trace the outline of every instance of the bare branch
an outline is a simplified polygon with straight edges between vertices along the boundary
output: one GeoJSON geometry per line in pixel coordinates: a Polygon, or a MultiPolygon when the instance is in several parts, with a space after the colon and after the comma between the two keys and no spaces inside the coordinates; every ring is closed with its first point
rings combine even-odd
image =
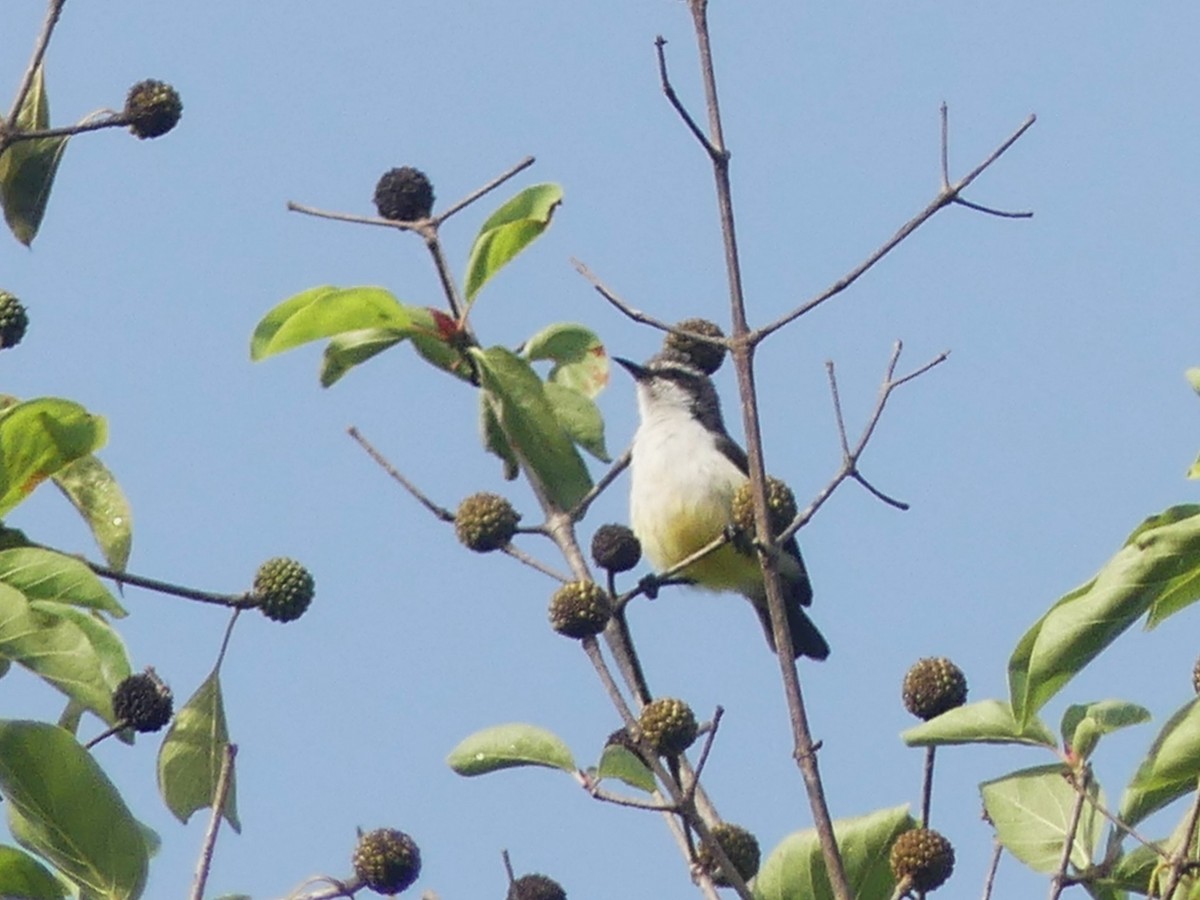
{"type": "Polygon", "coordinates": [[[434,222],[439,224],[501,185],[535,163],[535,157],[527,156],[511,168],[483,186],[477,189],[444,211],[434,216],[434,222]]]}
{"type": "Polygon", "coordinates": [[[921,813],[921,828],[928,828],[930,823],[932,788],[936,751],[936,747],[932,745],[927,747],[926,751],[923,775],[921,813]]]}
{"type": "Polygon", "coordinates": [[[1184,827],[1183,839],[1173,853],[1170,862],[1170,873],[1161,895],[1164,898],[1173,898],[1181,880],[1185,873],[1196,866],[1196,862],[1189,862],[1190,851],[1196,836],[1198,820],[1200,822],[1200,790],[1197,790],[1184,827]]]}
{"type": "Polygon", "coordinates": [[[129,124],[129,119],[122,115],[106,111],[95,115],[103,115],[104,118],[89,118],[74,125],[37,130],[21,131],[9,133],[3,140],[5,146],[13,145],[25,141],[37,140],[50,138],[69,137],[88,132],[115,127],[121,127],[129,124]]]}
{"type": "Polygon", "coordinates": [[[222,760],[215,789],[210,820],[204,837],[200,858],[194,878],[191,900],[203,900],[204,891],[211,865],[221,821],[224,815],[225,806],[232,783],[233,767],[237,752],[237,745],[226,743],[222,749],[222,760]]]}
{"type": "Polygon", "coordinates": [[[1049,900],[1058,900],[1066,884],[1072,853],[1075,848],[1075,840],[1082,811],[1088,793],[1088,783],[1090,779],[1090,772],[1085,765],[1079,772],[1070,773],[1067,777],[1077,792],[1076,799],[1071,812],[1068,826],[1063,839],[1063,850],[1059,864],[1052,878],[1049,900]]]}
{"type": "Polygon", "coordinates": [[[665,332],[669,332],[673,330],[672,326],[666,323],[630,306],[598,279],[584,263],[572,257],[571,263],[582,276],[590,282],[597,292],[601,294],[607,301],[632,320],[658,329],[665,332]]]}
{"type": "Polygon", "coordinates": [[[223,594],[205,591],[113,569],[77,556],[94,574],[122,584],[128,584],[162,593],[196,601],[238,609],[250,608],[256,605],[257,599],[250,591],[239,594],[223,594]]]}
{"type": "Polygon", "coordinates": [[[584,496],[568,514],[571,520],[577,522],[583,518],[590,506],[597,498],[629,465],[631,461],[631,449],[626,449],[614,462],[609,469],[584,496]]]}
{"type": "Polygon", "coordinates": [[[660,34],[655,40],[656,52],[660,76],[660,81],[663,92],[674,109],[692,134],[711,158],[715,159],[722,154],[710,141],[683,105],[670,82],[667,70],[664,48],[667,42],[660,34]]]}
{"type": "Polygon", "coordinates": [[[985,879],[984,888],[982,896],[982,900],[991,900],[995,879],[1001,857],[1004,849],[999,840],[995,840],[992,855],[987,873],[985,879]]]}
{"type": "Polygon", "coordinates": [[[43,24],[35,43],[31,57],[17,90],[10,113],[0,132],[0,151],[11,142],[13,133],[17,130],[19,115],[31,88],[37,71],[44,57],[54,30],[58,22],[66,0],[49,0],[43,24]]]}
{"type": "MultiPolygon", "coordinates": [[[[1002,155],[1036,122],[1036,116],[1031,115],[979,165],[953,185],[943,185],[932,201],[920,212],[906,223],[889,239],[846,275],[817,295],[775,321],[752,332],[748,337],[751,343],[757,344],[771,334],[845,290],[942,208],[958,201],[960,193],[1002,155]]],[[[983,210],[995,214],[993,210],[983,210]]]]}
{"type": "Polygon", "coordinates": [[[705,741],[697,761],[692,779],[692,785],[697,784],[705,766],[714,743],[724,712],[724,708],[718,705],[715,709],[711,722],[708,727],[705,741]]]}
{"type": "Polygon", "coordinates": [[[297,203],[293,201],[287,201],[286,208],[290,211],[325,219],[344,222],[391,228],[404,231],[412,231],[420,233],[429,226],[429,220],[405,221],[392,220],[376,216],[365,216],[358,214],[329,211],[297,203]]]}
{"type": "Polygon", "coordinates": [[[390,463],[361,433],[357,428],[352,426],[348,429],[348,433],[388,475],[396,481],[429,511],[442,521],[452,523],[455,519],[454,513],[432,501],[390,463]]]}
{"type": "Polygon", "coordinates": [[[903,376],[895,377],[895,371],[903,346],[900,340],[894,344],[878,393],[876,403],[855,445],[849,448],[833,364],[827,363],[836,421],[843,450],[843,459],[840,468],[805,509],[801,510],[789,525],[777,538],[777,543],[786,541],[808,522],[845,480],[853,479],[883,502],[900,509],[908,509],[907,504],[884,493],[869,482],[858,469],[859,461],[871,439],[892,394],[895,390],[946,361],[950,351],[944,351],[929,361],[903,376]]]}
{"type": "Polygon", "coordinates": [[[562,583],[567,583],[574,580],[554,570],[529,555],[511,543],[501,549],[505,554],[530,567],[562,583]]]}

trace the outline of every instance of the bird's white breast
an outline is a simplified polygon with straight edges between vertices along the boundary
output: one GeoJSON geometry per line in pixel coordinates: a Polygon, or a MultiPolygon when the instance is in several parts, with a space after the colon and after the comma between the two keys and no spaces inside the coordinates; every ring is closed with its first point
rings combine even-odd
{"type": "Polygon", "coordinates": [[[667,568],[695,552],[721,533],[730,520],[730,504],[734,492],[747,478],[718,448],[714,436],[693,417],[687,409],[672,405],[648,405],[641,403],[642,418],[632,444],[630,513],[632,527],[651,563],[660,570],[667,568]]]}

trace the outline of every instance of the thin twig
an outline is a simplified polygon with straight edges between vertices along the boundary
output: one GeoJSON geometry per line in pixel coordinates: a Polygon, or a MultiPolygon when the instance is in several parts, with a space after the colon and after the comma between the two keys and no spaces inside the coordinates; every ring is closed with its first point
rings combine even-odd
{"type": "Polygon", "coordinates": [[[101,120],[85,121],[74,125],[28,131],[21,131],[10,134],[5,141],[6,145],[13,145],[26,141],[74,136],[83,133],[114,127],[120,127],[128,124],[129,120],[121,115],[115,115],[101,120]]]}
{"type": "Polygon", "coordinates": [[[124,584],[129,584],[162,593],[211,604],[224,606],[235,609],[252,608],[257,602],[257,598],[250,592],[234,595],[209,592],[121,571],[78,557],[94,574],[124,584]]]}
{"type": "Polygon", "coordinates": [[[515,880],[515,873],[511,861],[509,853],[507,849],[502,849],[502,861],[510,886],[515,880]]]}
{"type": "Polygon", "coordinates": [[[1154,851],[1166,861],[1167,855],[1159,844],[1143,836],[1135,829],[1124,822],[1099,801],[1098,797],[1088,792],[1086,799],[1093,809],[1105,818],[1120,832],[1132,838],[1142,845],[1154,851]]]}
{"type": "Polygon", "coordinates": [[[991,897],[998,868],[1004,849],[999,840],[995,840],[991,860],[985,878],[984,888],[982,896],[982,900],[990,900],[991,897]]]}
{"type": "Polygon", "coordinates": [[[598,675],[610,699],[626,727],[636,726],[637,717],[626,701],[605,661],[596,638],[593,636],[585,638],[581,641],[582,646],[598,675]]]}
{"type": "Polygon", "coordinates": [[[646,800],[613,793],[600,786],[600,780],[592,777],[586,771],[576,770],[575,775],[576,779],[589,794],[593,798],[603,802],[629,808],[662,813],[677,814],[680,810],[675,806],[652,800],[646,800]]]}
{"type": "Polygon", "coordinates": [[[388,219],[377,216],[365,216],[353,213],[347,213],[325,210],[291,201],[287,201],[286,208],[290,211],[314,217],[349,223],[391,228],[399,230],[420,232],[428,226],[428,220],[402,221],[388,219]]]}
{"type": "Polygon", "coordinates": [[[936,747],[931,744],[927,749],[925,757],[922,791],[921,818],[921,828],[928,828],[930,821],[932,792],[936,747]]]}
{"type": "Polygon", "coordinates": [[[882,502],[895,508],[905,511],[910,508],[910,504],[886,494],[877,488],[866,479],[859,471],[855,470],[850,477],[861,485],[870,493],[882,502]]]}
{"type": "Polygon", "coordinates": [[[525,169],[533,165],[536,157],[527,156],[508,170],[483,186],[473,191],[464,198],[434,217],[434,221],[438,223],[442,222],[515,176],[525,169]]]}
{"type": "Polygon", "coordinates": [[[705,741],[695,766],[692,781],[693,786],[697,783],[707,762],[709,755],[714,744],[721,720],[724,714],[724,708],[719,705],[715,708],[711,723],[706,733],[705,741]]]}
{"type": "Polygon", "coordinates": [[[46,15],[34,46],[30,61],[19,84],[8,119],[4,123],[3,132],[0,136],[0,151],[11,142],[13,132],[17,131],[19,115],[31,88],[38,69],[41,65],[49,43],[65,4],[65,0],[49,0],[46,15]]]}
{"type": "Polygon", "coordinates": [[[577,522],[583,518],[590,506],[597,498],[629,465],[631,461],[631,449],[626,449],[613,463],[609,469],[568,513],[571,519],[577,522]]]}
{"type": "Polygon", "coordinates": [[[501,548],[502,552],[522,563],[562,583],[571,582],[571,578],[556,571],[526,553],[518,547],[510,543],[501,548]]]}
{"type": "Polygon", "coordinates": [[[343,881],[329,876],[321,875],[308,879],[285,898],[285,900],[335,900],[342,897],[352,898],[355,894],[365,886],[365,882],[356,877],[347,881],[343,881]],[[328,887],[312,893],[301,893],[309,884],[326,883],[328,887]]]}
{"type": "Polygon", "coordinates": [[[355,426],[348,428],[348,433],[389,476],[407,490],[414,498],[439,519],[445,522],[452,522],[456,519],[454,513],[432,501],[390,463],[361,433],[355,426]]]}
{"type": "Polygon", "coordinates": [[[801,510],[777,539],[777,543],[785,542],[809,521],[846,479],[853,479],[882,501],[900,509],[906,509],[908,505],[881,492],[867,481],[858,470],[858,463],[873,435],[893,392],[898,388],[946,361],[950,351],[943,351],[931,360],[899,378],[895,377],[895,370],[904,344],[898,340],[894,345],[877,396],[875,405],[855,445],[849,448],[833,362],[827,362],[826,366],[843,455],[842,463],[837,472],[818,493],[805,509],[801,510]]]}
{"type": "Polygon", "coordinates": [[[890,238],[850,272],[811,299],[773,322],[754,331],[747,338],[753,344],[757,344],[771,334],[845,290],[935,214],[958,199],[958,195],[1015,143],[1036,122],[1036,116],[1030,115],[1012,134],[979,165],[953,185],[943,186],[933,200],[920,212],[906,223],[890,238]]]}
{"type": "Polygon", "coordinates": [[[710,156],[715,158],[719,152],[713,145],[680,101],[670,81],[667,70],[664,49],[667,42],[660,34],[655,42],[662,91],[672,106],[693,135],[710,156]]]}
{"type": "Polygon", "coordinates": [[[459,322],[465,322],[465,308],[460,298],[457,286],[439,239],[436,223],[423,233],[424,239],[432,258],[452,316],[459,322]]]}
{"type": "Polygon", "coordinates": [[[1173,853],[1170,862],[1170,874],[1162,892],[1162,897],[1166,900],[1172,900],[1176,889],[1185,872],[1189,868],[1188,859],[1191,853],[1191,848],[1196,835],[1197,825],[1200,820],[1200,790],[1197,790],[1185,824],[1183,840],[1173,853]]]}
{"type": "Polygon", "coordinates": [[[215,848],[216,841],[232,781],[233,766],[237,752],[237,745],[226,743],[224,747],[221,766],[215,789],[210,820],[205,834],[200,857],[194,879],[191,900],[202,900],[215,848]]]}
{"type": "Polygon", "coordinates": [[[1059,864],[1051,881],[1049,900],[1058,900],[1066,884],[1067,874],[1074,848],[1074,844],[1090,780],[1090,769],[1085,766],[1077,773],[1068,773],[1067,777],[1076,790],[1076,798],[1071,813],[1064,839],[1063,849],[1059,864]]]}
{"type": "Polygon", "coordinates": [[[585,278],[602,297],[633,321],[648,325],[665,332],[671,332],[674,328],[667,323],[632,307],[623,300],[597,277],[592,272],[584,263],[572,257],[571,263],[581,276],[585,278]]]}
{"type": "Polygon", "coordinates": [[[622,609],[633,599],[643,593],[654,600],[659,589],[664,586],[679,584],[689,585],[693,583],[691,579],[676,576],[688,567],[718,550],[733,539],[733,532],[722,532],[706,544],[662,572],[643,578],[637,587],[614,598],[614,608],[622,609]]]}
{"type": "Polygon", "coordinates": [[[1000,210],[957,197],[952,200],[952,204],[961,206],[989,215],[1002,218],[1019,219],[1023,219],[1032,218],[1034,214],[1032,211],[1012,211],[1000,210]]]}

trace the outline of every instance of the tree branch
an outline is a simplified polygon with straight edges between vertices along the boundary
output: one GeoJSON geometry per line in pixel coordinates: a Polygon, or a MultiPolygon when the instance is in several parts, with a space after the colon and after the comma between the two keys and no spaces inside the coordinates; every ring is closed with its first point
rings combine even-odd
{"type": "MultiPolygon", "coordinates": [[[[954,184],[944,184],[930,203],[920,212],[901,227],[896,233],[851,271],[819,294],[773,322],[756,330],[747,337],[750,342],[756,344],[786,325],[840,293],[846,289],[941,209],[952,203],[968,204],[960,201],[959,194],[1013,145],[1036,121],[1036,115],[1030,115],[1022,124],[974,169],[954,184]]],[[[1005,214],[1005,215],[1027,217],[1033,213],[1005,214]]],[[[985,208],[981,211],[999,215],[1000,213],[985,208]]]]}

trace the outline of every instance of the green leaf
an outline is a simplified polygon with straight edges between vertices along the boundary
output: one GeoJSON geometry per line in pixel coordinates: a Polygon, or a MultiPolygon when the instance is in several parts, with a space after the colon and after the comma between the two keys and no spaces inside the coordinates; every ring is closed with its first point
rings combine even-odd
{"type": "Polygon", "coordinates": [[[1064,745],[1081,758],[1089,757],[1099,736],[1127,727],[1149,721],[1152,716],[1148,710],[1136,704],[1117,700],[1106,700],[1085,704],[1079,704],[1068,707],[1063,716],[1061,730],[1064,745]]]}
{"type": "Polygon", "coordinates": [[[20,591],[30,600],[49,600],[85,609],[104,611],[118,618],[124,617],[127,613],[87,565],[75,558],[50,550],[38,547],[26,547],[0,551],[0,581],[20,591]]]}
{"type": "Polygon", "coordinates": [[[9,898],[16,900],[57,900],[66,896],[67,892],[66,887],[47,869],[37,860],[23,851],[6,845],[0,845],[0,897],[9,898]]]}
{"type": "Polygon", "coordinates": [[[1194,391],[1198,394],[1200,394],[1200,367],[1194,367],[1186,370],[1185,372],[1185,376],[1194,391]]]}
{"type": "Polygon", "coordinates": [[[535,490],[559,510],[571,509],[591,488],[591,479],[586,467],[570,438],[559,423],[541,380],[527,362],[501,346],[486,350],[471,349],[489,403],[509,446],[535,484],[535,490]]]}
{"type": "Polygon", "coordinates": [[[576,444],[603,462],[610,462],[611,458],[607,452],[604,437],[604,421],[596,404],[589,398],[575,389],[552,382],[544,383],[545,394],[561,427],[576,444]]]}
{"type": "Polygon", "coordinates": [[[1198,456],[1196,461],[1190,466],[1187,472],[1187,477],[1190,479],[1200,479],[1200,456],[1198,456]]]}
{"type": "Polygon", "coordinates": [[[520,466],[518,460],[502,429],[493,406],[485,392],[481,391],[479,395],[480,401],[480,428],[485,450],[498,457],[503,463],[502,472],[504,479],[510,481],[518,477],[520,466]]]}
{"type": "Polygon", "coordinates": [[[88,752],[69,733],[55,726],[36,722],[0,721],[0,790],[9,804],[9,826],[18,843],[48,860],[83,889],[83,896],[119,900],[141,896],[147,876],[148,851],[138,824],[122,800],[120,794],[88,752]]]}
{"type": "MultiPolygon", "coordinates": [[[[184,824],[196,810],[211,808],[215,799],[218,780],[229,738],[218,671],[214,670],[176,715],[161,745],[158,757],[158,782],[160,794],[169,810],[184,824]]],[[[229,789],[223,813],[225,819],[235,831],[240,832],[241,827],[236,808],[236,772],[231,772],[229,789]]]]}
{"type": "Polygon", "coordinates": [[[81,405],[57,398],[42,398],[13,404],[0,412],[0,516],[5,515],[42,482],[75,460],[89,455],[104,445],[107,435],[104,418],[89,414],[81,405]]]}
{"type": "MultiPolygon", "coordinates": [[[[55,175],[67,143],[66,136],[23,141],[13,144],[0,155],[0,203],[3,207],[6,221],[14,235],[24,245],[29,246],[37,233],[44,215],[55,175]]],[[[42,66],[38,66],[29,92],[16,118],[20,130],[43,130],[49,127],[49,111],[42,66]]]]}
{"type": "Polygon", "coordinates": [[[468,307],[474,300],[477,293],[488,280],[545,231],[557,206],[562,202],[563,193],[561,187],[555,184],[540,184],[526,188],[494,212],[481,227],[472,247],[467,266],[465,291],[468,307]]]}
{"type": "Polygon", "coordinates": [[[1158,581],[1158,590],[1151,606],[1146,628],[1154,628],[1169,616],[1180,611],[1200,599],[1200,504],[1172,507],[1162,515],[1148,521],[1159,523],[1145,534],[1139,533],[1137,540],[1142,549],[1159,563],[1153,575],[1158,581]]]}
{"type": "Polygon", "coordinates": [[[605,747],[595,774],[601,779],[615,778],[634,788],[652,794],[656,787],[654,775],[641,758],[627,748],[613,743],[605,747]]]}
{"type": "Polygon", "coordinates": [[[0,655],[21,665],[111,724],[114,720],[111,707],[111,695],[116,686],[131,671],[127,654],[118,634],[104,621],[90,613],[65,604],[48,601],[30,602],[21,592],[6,584],[0,584],[0,655]]]}
{"type": "Polygon", "coordinates": [[[268,312],[256,327],[251,342],[251,359],[257,361],[312,341],[352,332],[383,329],[404,336],[430,324],[426,310],[401,305],[391,293],[380,287],[354,287],[342,289],[331,286],[320,286],[303,292],[285,300],[268,312]]]}
{"type": "Polygon", "coordinates": [[[1009,680],[1013,710],[1019,724],[1038,710],[1094,658],[1149,609],[1156,608],[1151,617],[1151,625],[1200,597],[1200,506],[1180,506],[1146,520],[1092,580],[1061,598],[1022,638],[1009,661],[1009,680]]]}
{"type": "Polygon", "coordinates": [[[459,743],[448,755],[447,762],[452,770],[463,776],[474,776],[512,767],[540,766],[558,769],[570,773],[577,771],[571,752],[565,743],[550,731],[536,726],[519,723],[511,723],[488,728],[471,735],[459,743]]]}
{"type": "MultiPolygon", "coordinates": [[[[905,805],[873,812],[863,817],[834,821],[834,832],[842,855],[852,894],[858,900],[887,900],[896,886],[887,859],[896,836],[916,826],[905,805]]],[[[824,859],[815,829],[807,829],[788,836],[770,852],[754,881],[752,893],[756,900],[828,900],[834,896],[829,884],[824,859]]]]}
{"type": "Polygon", "coordinates": [[[590,398],[594,398],[608,385],[610,370],[608,355],[598,337],[589,329],[581,325],[556,322],[529,339],[521,349],[522,356],[531,361],[552,360],[556,363],[547,378],[550,382],[572,388],[590,398]]]}
{"type": "MultiPolygon", "coordinates": [[[[1066,768],[1061,765],[1046,765],[1023,770],[983,783],[980,787],[985,809],[995,828],[998,840],[1015,857],[1040,873],[1055,872],[1060,863],[1078,793],[1065,778],[1066,768]]],[[[1079,823],[1072,842],[1070,862],[1081,870],[1091,864],[1102,822],[1094,804],[1085,802],[1080,813],[1079,823]]],[[[1089,793],[1099,801],[1099,791],[1094,782],[1089,785],[1089,793]]]]}
{"type": "Polygon", "coordinates": [[[124,571],[130,554],[132,541],[132,514],[130,505],[115,478],[107,468],[97,457],[90,455],[75,460],[53,475],[54,482],[85,520],[109,566],[119,571],[124,571]]]}
{"type": "Polygon", "coordinates": [[[1130,826],[1134,826],[1149,815],[1181,796],[1196,789],[1200,770],[1200,697],[1186,704],[1169,719],[1155,739],[1149,751],[1122,796],[1119,817],[1130,826]]]}
{"type": "Polygon", "coordinates": [[[907,746],[932,746],[977,743],[1004,744],[1020,744],[1056,748],[1055,739],[1047,727],[1035,717],[1023,727],[1017,725],[1009,704],[996,700],[984,700],[952,709],[924,723],[902,733],[901,737],[907,746]]]}
{"type": "Polygon", "coordinates": [[[325,348],[320,375],[320,383],[322,387],[329,387],[340,379],[349,370],[397,344],[405,338],[404,333],[389,329],[364,329],[334,336],[325,348]]]}
{"type": "Polygon", "coordinates": [[[1117,889],[1135,892],[1144,895],[1148,893],[1152,877],[1163,861],[1154,848],[1143,845],[1139,845],[1127,853],[1123,854],[1116,859],[1110,868],[1107,876],[1103,881],[1117,889]]]}

